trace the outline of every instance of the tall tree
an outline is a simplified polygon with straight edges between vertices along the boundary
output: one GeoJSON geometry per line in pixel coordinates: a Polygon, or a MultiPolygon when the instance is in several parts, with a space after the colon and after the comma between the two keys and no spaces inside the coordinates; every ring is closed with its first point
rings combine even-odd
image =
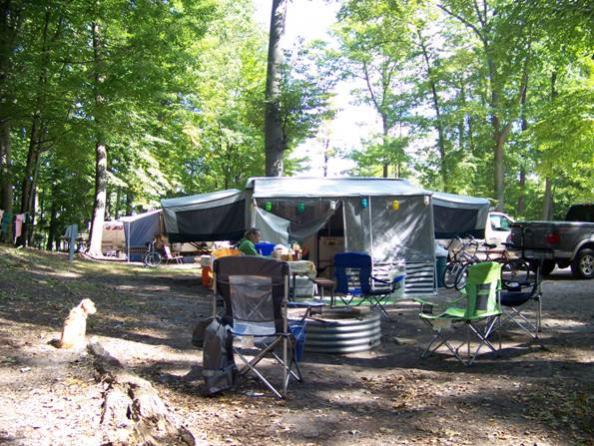
{"type": "MultiPolygon", "coordinates": [[[[381,145],[376,147],[375,153],[381,157],[376,159],[382,161],[382,175],[387,178],[391,163],[395,160],[402,160],[398,153],[392,153],[400,148],[400,144],[393,144],[397,135],[393,135],[392,131],[397,124],[402,124],[406,109],[409,104],[406,87],[398,75],[403,69],[405,59],[411,44],[411,36],[407,29],[410,10],[404,5],[391,2],[363,1],[348,1],[339,12],[340,24],[338,34],[341,44],[342,57],[346,63],[345,70],[347,76],[359,79],[365,87],[356,93],[366,103],[370,104],[379,115],[381,123],[381,145]]],[[[399,139],[400,143],[407,139],[399,139]]]]}
{"type": "MultiPolygon", "coordinates": [[[[5,218],[11,218],[13,210],[12,158],[11,145],[11,125],[14,118],[13,111],[13,106],[16,101],[14,94],[12,82],[14,78],[14,60],[20,31],[24,18],[24,6],[21,0],[1,0],[0,5],[0,208],[6,213],[5,218]]],[[[4,241],[12,241],[12,226],[8,224],[8,231],[2,234],[4,241]]]]}
{"type": "Polygon", "coordinates": [[[475,34],[479,39],[486,70],[488,83],[487,102],[489,106],[489,119],[492,126],[495,194],[497,201],[497,209],[503,210],[505,203],[504,163],[505,157],[505,144],[516,119],[521,98],[528,82],[528,66],[531,54],[530,50],[531,30],[514,12],[513,4],[506,0],[484,0],[481,5],[474,0],[448,0],[437,5],[449,15],[460,22],[475,34]]]}
{"type": "Polygon", "coordinates": [[[269,36],[265,102],[265,125],[264,130],[265,140],[266,176],[283,176],[283,142],[284,138],[280,114],[281,78],[281,67],[283,63],[281,45],[281,40],[284,33],[288,0],[272,0],[272,5],[269,36]]]}

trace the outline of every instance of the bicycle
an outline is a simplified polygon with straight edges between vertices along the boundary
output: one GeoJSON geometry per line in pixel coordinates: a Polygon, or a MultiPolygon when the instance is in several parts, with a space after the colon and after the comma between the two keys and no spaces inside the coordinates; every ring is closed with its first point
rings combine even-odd
{"type": "Polygon", "coordinates": [[[143,258],[143,262],[145,266],[150,267],[155,267],[159,265],[162,261],[162,257],[160,253],[155,249],[155,241],[147,243],[147,250],[143,258]]]}
{"type": "Polygon", "coordinates": [[[458,291],[465,287],[468,266],[481,261],[476,254],[479,246],[478,242],[471,236],[467,236],[465,240],[459,236],[451,240],[448,246],[449,258],[451,259],[448,263],[443,273],[443,281],[444,287],[449,289],[455,287],[458,291]]]}
{"type": "Polygon", "coordinates": [[[512,255],[508,245],[504,244],[505,248],[501,253],[500,257],[496,259],[489,259],[489,253],[492,252],[496,245],[490,245],[485,243],[485,246],[490,249],[487,252],[487,261],[496,261],[502,263],[501,282],[503,287],[508,290],[515,290],[520,289],[524,286],[532,284],[535,277],[534,271],[532,265],[527,261],[521,257],[512,255]]]}
{"type": "Polygon", "coordinates": [[[532,269],[530,264],[522,258],[512,255],[506,244],[504,250],[496,250],[497,245],[487,243],[483,242],[481,247],[485,248],[483,251],[475,250],[471,257],[463,266],[455,283],[459,291],[464,285],[468,266],[475,263],[484,262],[497,262],[502,264],[501,281],[502,287],[508,290],[516,290],[532,283],[531,278],[532,269]],[[478,253],[484,253],[484,259],[480,258],[478,253]],[[492,258],[493,253],[498,255],[492,258]]]}

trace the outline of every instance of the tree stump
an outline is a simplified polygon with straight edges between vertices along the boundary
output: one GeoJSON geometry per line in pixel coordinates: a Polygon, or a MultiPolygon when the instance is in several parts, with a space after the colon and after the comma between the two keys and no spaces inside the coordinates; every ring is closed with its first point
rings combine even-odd
{"type": "Polygon", "coordinates": [[[97,373],[96,380],[105,384],[104,398],[101,417],[101,425],[105,433],[102,445],[107,446],[195,446],[196,442],[192,433],[179,423],[175,419],[150,383],[127,370],[117,359],[112,356],[98,343],[89,344],[88,350],[94,357],[94,366],[97,373]]]}

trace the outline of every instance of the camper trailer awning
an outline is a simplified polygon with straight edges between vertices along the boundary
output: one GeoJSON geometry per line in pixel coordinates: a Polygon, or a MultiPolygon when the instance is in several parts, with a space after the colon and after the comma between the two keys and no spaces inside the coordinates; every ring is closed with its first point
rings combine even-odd
{"type": "Polygon", "coordinates": [[[253,189],[253,198],[326,198],[378,196],[409,196],[430,195],[430,192],[415,186],[405,180],[395,179],[353,177],[349,178],[319,178],[297,177],[260,177],[249,179],[245,189],[253,189]]]}

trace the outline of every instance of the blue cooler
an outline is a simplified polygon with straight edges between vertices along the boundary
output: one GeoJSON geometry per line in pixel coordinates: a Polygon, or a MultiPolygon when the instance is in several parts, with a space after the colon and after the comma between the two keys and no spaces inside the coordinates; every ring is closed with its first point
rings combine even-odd
{"type": "Polygon", "coordinates": [[[274,250],[275,244],[266,242],[261,242],[254,245],[259,254],[263,256],[270,256],[274,250]]]}

